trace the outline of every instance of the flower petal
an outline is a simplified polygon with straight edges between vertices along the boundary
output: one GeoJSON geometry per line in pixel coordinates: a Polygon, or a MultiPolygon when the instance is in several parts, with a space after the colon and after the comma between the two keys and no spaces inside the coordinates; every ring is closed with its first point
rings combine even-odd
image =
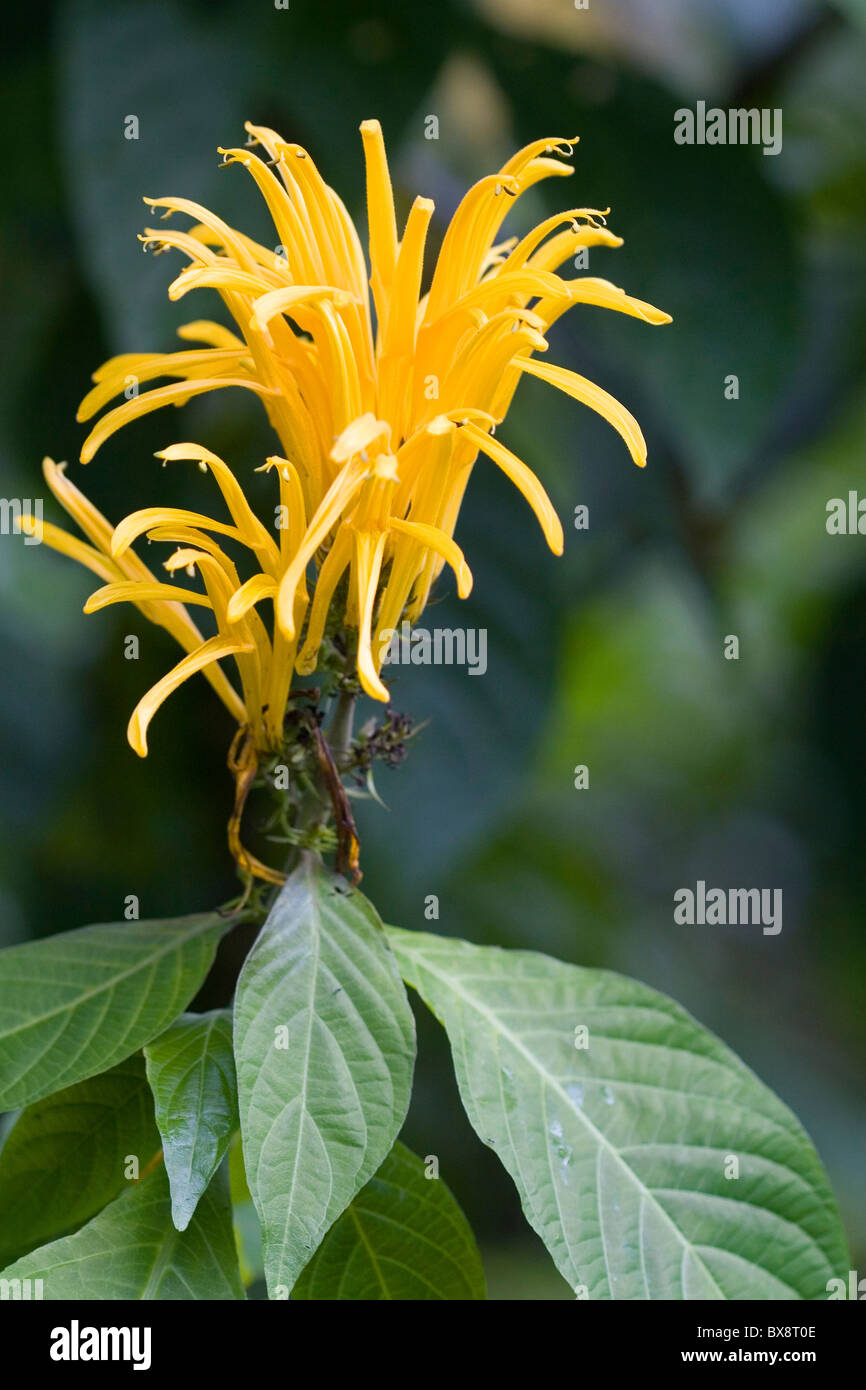
{"type": "Polygon", "coordinates": [[[183,405],[194,396],[225,387],[236,386],[251,390],[266,398],[274,394],[270,388],[252,379],[225,377],[217,377],[176,382],[138,396],[115,408],[102,417],[87,437],[82,447],[80,457],[82,463],[88,463],[107,438],[131,421],[155,410],[166,404],[183,405]]]}
{"type": "Polygon", "coordinates": [[[355,299],[348,292],[323,285],[295,285],[271,290],[259,296],[254,302],[251,322],[264,335],[267,342],[272,343],[268,327],[271,320],[279,315],[292,315],[292,310],[298,306],[306,304],[315,306],[315,300],[328,299],[335,308],[345,307],[355,299]]]}
{"type": "Polygon", "coordinates": [[[249,352],[244,344],[239,348],[224,349],[206,348],[196,351],[183,351],[161,354],[152,354],[142,358],[133,366],[125,364],[112,373],[103,373],[95,386],[81,401],[76,417],[79,422],[88,420],[113,398],[126,390],[131,378],[135,381],[136,390],[145,383],[163,376],[174,376],[189,380],[201,374],[211,376],[222,367],[230,375],[244,370],[244,360],[251,362],[249,352]]]}
{"type": "Polygon", "coordinates": [[[640,467],[645,467],[647,454],[645,439],[636,420],[614,397],[587,379],[565,368],[527,358],[518,360],[515,365],[521,370],[551,384],[602,415],[617,431],[625,442],[635,463],[640,467]]]}
{"type": "Polygon", "coordinates": [[[219,323],[208,320],[197,320],[184,325],[177,329],[177,336],[184,340],[204,343],[211,347],[239,350],[245,347],[243,340],[219,323]]]}
{"type": "Polygon", "coordinates": [[[367,413],[351,421],[337,439],[330,453],[331,459],[338,463],[343,463],[370,448],[373,442],[384,438],[387,442],[390,438],[390,425],[386,422],[378,419],[371,413],[367,413]]]}
{"type": "Polygon", "coordinates": [[[212,608],[210,600],[206,595],[199,592],[182,589],[175,586],[156,582],[150,583],[136,580],[130,581],[126,580],[107,584],[90,595],[83,610],[87,615],[118,602],[130,601],[137,604],[155,601],[199,605],[212,608]]]}
{"type": "Polygon", "coordinates": [[[167,461],[195,461],[207,467],[216,480],[233,520],[244,543],[261,558],[263,566],[275,574],[279,572],[279,552],[276,545],[250,506],[242,489],[233,472],[223,460],[210,451],[192,443],[179,443],[158,451],[156,456],[167,461]]]}
{"type": "Polygon", "coordinates": [[[212,663],[229,656],[254,651],[252,644],[242,643],[217,634],[185,657],[148,691],[135,708],[129,722],[127,732],[128,741],[135,752],[142,757],[147,756],[147,729],[154,715],[170,694],[192,675],[212,663]]]}
{"type": "Polygon", "coordinates": [[[355,559],[353,579],[356,590],[359,617],[358,654],[358,671],[362,686],[372,698],[387,702],[389,698],[389,692],[380,679],[372,650],[372,618],[386,537],[384,533],[377,536],[373,533],[356,531],[354,535],[355,559]]]}
{"type": "Polygon", "coordinates": [[[277,601],[277,621],[284,636],[291,640],[295,635],[295,598],[308,564],[343,514],[363,483],[365,465],[354,458],[350,458],[337,477],[311,520],[303,541],[281,578],[277,601]]]}
{"type": "Polygon", "coordinates": [[[344,525],[339,530],[332,546],[320,569],[316,582],[313,602],[310,612],[307,631],[303,647],[298,657],[296,665],[300,674],[310,674],[315,668],[332,598],[336,587],[351,559],[352,547],[350,529],[344,525]]]}
{"type": "Polygon", "coordinates": [[[473,584],[473,577],[460,547],[444,532],[438,528],[425,523],[392,518],[390,525],[392,529],[411,537],[438,553],[451,566],[457,580],[458,595],[462,600],[470,594],[473,584]]]}
{"type": "Polygon", "coordinates": [[[118,568],[105,554],[54,525],[43,521],[31,515],[22,515],[19,522],[19,529],[25,535],[37,537],[52,549],[80,563],[106,581],[111,582],[121,574],[118,568]]]}
{"type": "Polygon", "coordinates": [[[235,526],[213,520],[205,515],[177,508],[151,507],[131,513],[118,524],[110,538],[109,548],[113,558],[120,558],[137,538],[158,527],[166,526],[191,527],[216,532],[242,542],[244,537],[235,526]]]}
{"type": "Polygon", "coordinates": [[[246,581],[232,596],[227,606],[226,615],[230,623],[237,622],[262,600],[273,597],[277,591],[277,584],[271,575],[257,574],[246,581]]]}
{"type": "Polygon", "coordinates": [[[386,321],[391,284],[397,257],[397,234],[392,185],[388,165],[381,125],[378,120],[366,120],[360,125],[366,164],[366,184],[371,270],[371,284],[380,324],[386,321]]]}
{"type": "Polygon", "coordinates": [[[545,490],[535,474],[515,455],[498,441],[478,428],[474,424],[467,422],[462,427],[462,434],[471,441],[502,469],[526,499],[538,519],[550,549],[557,555],[562,555],[564,547],[564,537],[561,523],[545,490]]]}

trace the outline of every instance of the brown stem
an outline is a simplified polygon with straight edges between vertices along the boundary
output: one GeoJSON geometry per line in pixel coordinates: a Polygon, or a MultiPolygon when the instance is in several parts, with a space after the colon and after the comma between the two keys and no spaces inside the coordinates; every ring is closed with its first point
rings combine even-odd
{"type": "Polygon", "coordinates": [[[233,811],[228,823],[227,832],[230,851],[240,867],[250,875],[278,885],[284,884],[286,876],[262,863],[243,846],[240,839],[241,820],[249,791],[258,771],[258,758],[249,726],[241,726],[235,735],[228,754],[228,766],[235,778],[235,795],[233,811]]]}
{"type": "Polygon", "coordinates": [[[360,845],[347,793],[331,750],[324,738],[315,717],[310,716],[309,726],[316,744],[320,770],[333,808],[337,829],[338,841],[335,863],[337,872],[351,878],[356,885],[361,879],[359,864],[360,845]]]}

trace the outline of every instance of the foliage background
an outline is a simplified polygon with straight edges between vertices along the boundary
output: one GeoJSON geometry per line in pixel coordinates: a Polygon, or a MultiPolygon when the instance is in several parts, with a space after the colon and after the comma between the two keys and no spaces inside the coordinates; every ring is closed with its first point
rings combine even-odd
{"type": "MultiPolygon", "coordinates": [[[[110,352],[171,348],[175,327],[215,305],[169,306],[164,289],[180,262],[141,256],[142,194],[182,193],[270,241],[253,186],[238,169],[218,173],[216,145],[242,143],[245,116],[305,145],[363,224],[361,118],[382,119],[403,216],[417,190],[435,198],[439,236],[465,185],[538,135],[581,135],[574,178],[526,198],[515,231],[566,205],[609,206],[623,249],[593,252],[591,269],[675,315],[664,330],[591,308],[575,309],[552,333],[551,355],[612,389],[641,420],[649,443],[649,468],[640,473],[606,424],[537,382],[525,380],[503,436],[544,478],[566,524],[566,557],[551,558],[526,507],[492,467],[479,462],[457,534],[477,575],[473,599],[459,606],[445,590],[425,625],[487,626],[490,668],[482,680],[448,667],[400,671],[394,704],[429,722],[402,770],[378,778],[388,809],[362,806],[364,887],[389,921],[424,928],[424,896],[439,895],[441,931],[624,971],[670,993],[734,1047],[796,1110],[815,1139],[839,1195],[860,1271],[866,1264],[863,867],[866,755],[862,702],[866,664],[866,540],[825,534],[825,503],[862,486],[864,447],[866,10],[860,0],[669,0],[590,0],[439,0],[439,4],[238,0],[70,0],[6,13],[1,107],[5,129],[0,251],[4,288],[0,436],[5,496],[40,496],[42,454],[75,460],[85,431],[73,418],[91,372],[110,352]],[[701,877],[710,885],[782,887],[784,931],[676,926],[672,893],[701,877]],[[696,103],[783,108],[784,148],[775,158],[754,147],[679,147],[673,142],[674,110],[696,103]],[[589,533],[569,528],[576,504],[590,506],[589,533]],[[722,659],[725,634],[740,635],[740,661],[722,659]],[[572,789],[575,764],[590,765],[590,790],[572,789]],[[139,115],[140,140],[123,139],[125,115],[139,115]],[[723,399],[726,374],[739,375],[740,400],[723,399]],[[425,115],[439,116],[440,140],[424,140],[425,115]]],[[[144,917],[174,914],[222,902],[236,891],[224,849],[229,721],[203,682],[187,684],[160,713],[144,763],[124,743],[125,720],[139,695],[174,659],[167,637],[121,608],[82,618],[90,578],[63,559],[0,536],[0,630],[5,657],[0,706],[0,943],[121,917],[124,896],[137,893],[144,917]],[[140,636],[140,661],[123,660],[123,637],[140,636]]],[[[571,1296],[523,1221],[510,1182],[464,1121],[439,1029],[422,1017],[417,1092],[404,1137],[421,1155],[433,1153],[478,1231],[494,1297],[571,1296]]],[[[198,505],[200,474],[158,470],[152,451],[179,437],[200,440],[249,472],[272,446],[256,403],[226,391],[128,427],[73,477],[112,518],[157,500],[198,505]]]]}

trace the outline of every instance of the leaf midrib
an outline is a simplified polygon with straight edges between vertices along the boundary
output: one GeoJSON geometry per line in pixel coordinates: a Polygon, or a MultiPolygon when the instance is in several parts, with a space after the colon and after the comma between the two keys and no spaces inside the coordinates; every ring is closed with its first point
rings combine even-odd
{"type": "MultiPolygon", "coordinates": [[[[0,1032],[0,1042],[8,1038],[12,1038],[42,1024],[55,1017],[79,1008],[85,1002],[114,989],[124,981],[157,963],[165,956],[180,949],[187,943],[217,926],[216,921],[208,921],[165,944],[161,949],[142,958],[127,970],[112,976],[102,984],[77,995],[69,1001],[36,1016],[28,1015],[26,1024],[13,1027],[5,1032],[0,1032]]],[[[44,985],[45,981],[31,981],[44,985]]]]}
{"type": "Polygon", "coordinates": [[[541,1079],[559,1094],[569,1110],[621,1167],[635,1186],[640,1196],[653,1204],[670,1227],[676,1238],[702,1268],[723,1300],[726,1296],[697,1250],[679,1229],[674,1221],[606,1137],[573,1102],[559,1082],[522,1043],[518,1036],[511,1032],[487,1006],[463,988],[455,978],[435,968],[426,957],[419,957],[401,943],[400,948],[413,960],[457,993],[501,1035],[506,1037],[538,1073],[541,1079]]]}
{"type": "MultiPolygon", "coordinates": [[[[300,1156],[303,1145],[304,1126],[308,1115],[307,1100],[312,1033],[315,1014],[315,1001],[321,950],[320,931],[317,896],[313,885],[307,884],[307,894],[311,920],[311,935],[313,939],[313,956],[309,969],[310,981],[307,1004],[307,1025],[305,1041],[303,1070],[299,1095],[300,1105],[300,1114],[292,1175],[287,1197],[286,1216],[279,1252],[279,1267],[282,1271],[287,1246],[290,1240],[290,1228],[294,1212],[294,1197],[297,1181],[300,1156]]],[[[328,1158],[330,1188],[333,1193],[333,1175],[328,1158]]],[[[260,1148],[264,1153],[264,1142],[260,1148]]]]}

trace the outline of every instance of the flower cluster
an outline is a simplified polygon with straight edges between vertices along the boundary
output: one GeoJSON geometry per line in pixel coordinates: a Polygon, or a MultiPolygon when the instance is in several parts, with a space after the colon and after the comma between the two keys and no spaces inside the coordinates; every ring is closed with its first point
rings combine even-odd
{"type": "Polygon", "coordinates": [[[263,127],[248,125],[249,145],[220,153],[247,168],[267,204],[280,246],[269,250],[183,197],[148,200],[151,207],[192,220],[187,231],[147,228],[141,240],[158,251],[177,249],[190,261],[168,289],[175,300],[200,287],[218,291],[238,331],[202,319],[182,326],[183,351],[120,355],[101,366],[78,417],[93,418],[135,381],[133,397],[102,414],[82,446],[84,464],[117,429],[148,412],[223,387],[244,387],[260,396],[282,449],[264,464],[278,480],[280,526],[274,534],[254,512],[235,473],[221,458],[195,444],[178,443],[160,452],[164,461],[192,460],[211,475],[226,505],[225,519],[160,505],[135,512],[113,527],[50,460],[44,464],[48,485],[88,538],[89,545],[49,525],[42,539],[91,568],[105,581],[86,604],[86,612],[129,600],[176,638],[187,655],[140,700],[128,725],[129,742],[145,756],[149,721],[170,692],[196,671],[202,671],[260,754],[279,748],[294,674],[315,670],[329,614],[339,593],[345,627],[357,630],[357,674],[371,697],[388,700],[380,673],[384,634],[420,614],[443,564],[452,567],[460,596],[469,594],[473,577],[453,536],[463,496],[479,452],[500,468],[526,498],[555,554],[563,550],[562,528],[540,480],[495,435],[523,373],[538,377],[602,414],[623,437],[636,464],[645,464],[645,442],[635,419],[605,391],[572,371],[541,361],[547,329],[573,304],[598,304],[658,325],[670,317],[595,276],[564,279],[556,271],[583,247],[620,245],[597,209],[570,209],[543,222],[525,237],[496,242],[514,200],[543,179],[569,174],[572,140],[536,141],[468,190],[446,231],[427,291],[423,294],[425,245],[435,205],[419,196],[399,237],[381,126],[369,120],[361,126],[366,162],[370,276],[355,226],[338,195],[323,180],[307,152],[263,127]],[[165,563],[168,579],[158,580],[131,548],[143,536],[177,546],[165,563]],[[225,545],[228,538],[251,554],[253,574],[243,580],[225,545]],[[205,639],[187,611],[197,606],[211,609],[217,633],[205,639]],[[239,692],[218,664],[228,657],[236,664],[239,692]],[[201,576],[201,590],[178,581],[181,572],[201,576]],[[274,621],[258,611],[270,602],[274,621]],[[163,377],[170,383],[139,390],[163,377]]]}

